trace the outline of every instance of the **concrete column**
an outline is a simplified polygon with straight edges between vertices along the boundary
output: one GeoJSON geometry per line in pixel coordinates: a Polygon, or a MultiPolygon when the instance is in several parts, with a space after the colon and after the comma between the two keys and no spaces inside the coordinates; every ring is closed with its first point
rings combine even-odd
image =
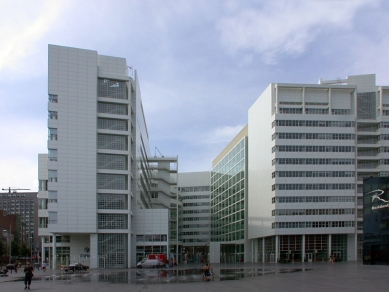
{"type": "Polygon", "coordinates": [[[263,236],[262,241],[262,252],[261,250],[262,254],[262,263],[265,263],[265,239],[263,236]]]}
{"type": "Polygon", "coordinates": [[[90,243],[89,247],[90,251],[90,268],[94,268],[92,269],[98,268],[98,243],[97,245],[98,239],[98,234],[90,234],[90,243]]]}
{"type": "Polygon", "coordinates": [[[52,269],[55,270],[56,268],[56,234],[53,233],[53,237],[52,244],[53,244],[52,249],[53,250],[52,253],[52,261],[53,265],[52,269]]]}
{"type": "Polygon", "coordinates": [[[40,259],[40,263],[45,262],[46,262],[45,252],[44,241],[44,237],[41,237],[41,255],[42,255],[40,259]]]}
{"type": "Polygon", "coordinates": [[[301,253],[302,257],[302,262],[304,262],[305,256],[305,235],[302,235],[302,249],[301,253]]]}
{"type": "Polygon", "coordinates": [[[330,233],[328,236],[328,259],[331,254],[332,252],[332,236],[330,233]]]}
{"type": "Polygon", "coordinates": [[[279,250],[278,246],[279,248],[279,235],[276,235],[275,248],[275,260],[277,264],[278,262],[279,250]]]}

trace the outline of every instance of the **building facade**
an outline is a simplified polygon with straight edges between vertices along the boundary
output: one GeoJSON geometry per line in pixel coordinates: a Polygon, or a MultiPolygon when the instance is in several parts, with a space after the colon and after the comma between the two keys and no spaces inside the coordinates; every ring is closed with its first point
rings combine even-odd
{"type": "Polygon", "coordinates": [[[205,171],[201,172],[194,172],[178,173],[178,190],[181,195],[183,204],[182,213],[180,216],[180,237],[182,242],[180,254],[180,259],[186,262],[191,262],[200,263],[208,260],[209,252],[209,246],[211,239],[211,229],[210,186],[210,171],[205,171]]]}
{"type": "Polygon", "coordinates": [[[363,231],[363,177],[371,177],[387,176],[389,169],[389,87],[375,85],[375,74],[350,76],[346,79],[327,81],[320,80],[318,84],[295,84],[271,83],[249,110],[248,117],[248,179],[248,237],[251,242],[251,252],[256,255],[255,260],[260,262],[319,261],[327,260],[331,254],[338,260],[354,261],[362,258],[363,231]]]}
{"type": "Polygon", "coordinates": [[[15,239],[19,241],[19,243],[26,244],[27,247],[32,250],[34,254],[39,250],[38,223],[38,205],[37,192],[23,192],[11,191],[7,193],[0,193],[0,224],[4,229],[9,230],[10,224],[12,224],[11,233],[15,239]]]}
{"type": "Polygon", "coordinates": [[[153,171],[150,164],[149,137],[142,104],[137,73],[127,66],[126,59],[100,55],[96,51],[49,45],[48,100],[48,154],[39,154],[39,202],[42,207],[39,211],[39,233],[42,237],[42,252],[46,261],[54,268],[73,262],[80,262],[88,265],[92,268],[122,268],[135,266],[142,252],[146,254],[149,249],[162,252],[169,249],[169,208],[153,208],[153,200],[151,196],[153,171]]]}
{"type": "Polygon", "coordinates": [[[246,125],[240,132],[213,161],[211,175],[211,203],[212,227],[210,249],[210,261],[213,263],[227,263],[248,261],[253,255],[249,252],[250,248],[247,235],[248,226],[247,221],[248,202],[247,191],[248,185],[247,174],[248,126],[246,125]]]}

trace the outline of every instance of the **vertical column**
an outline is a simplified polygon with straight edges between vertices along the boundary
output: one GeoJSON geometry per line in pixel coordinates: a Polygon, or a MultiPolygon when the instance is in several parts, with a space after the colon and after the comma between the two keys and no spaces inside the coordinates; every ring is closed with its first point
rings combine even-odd
{"type": "Polygon", "coordinates": [[[263,236],[262,241],[262,252],[261,250],[262,254],[262,263],[265,263],[265,239],[263,236]]]}
{"type": "Polygon", "coordinates": [[[42,235],[41,240],[41,253],[40,264],[43,264],[41,263],[46,262],[46,257],[44,243],[44,238],[42,235]]]}
{"type": "Polygon", "coordinates": [[[53,233],[53,237],[52,242],[53,243],[52,250],[53,250],[52,253],[52,262],[53,266],[52,269],[55,270],[56,268],[56,235],[57,234],[53,233]]]}
{"type": "Polygon", "coordinates": [[[257,249],[256,247],[257,243],[256,245],[257,240],[256,239],[252,239],[251,242],[251,258],[250,260],[252,263],[257,261],[256,260],[255,258],[256,258],[257,251],[256,253],[257,249]]]}
{"type": "Polygon", "coordinates": [[[98,234],[90,234],[90,268],[98,268],[98,234]]]}
{"type": "Polygon", "coordinates": [[[304,262],[305,256],[305,235],[302,235],[302,248],[301,252],[302,262],[304,262]]]}
{"type": "Polygon", "coordinates": [[[332,242],[332,237],[330,233],[328,236],[328,259],[331,254],[332,252],[332,244],[331,246],[332,242]]]}
{"type": "Polygon", "coordinates": [[[275,246],[275,260],[277,264],[279,261],[279,247],[278,249],[279,243],[279,235],[276,235],[275,246]]]}

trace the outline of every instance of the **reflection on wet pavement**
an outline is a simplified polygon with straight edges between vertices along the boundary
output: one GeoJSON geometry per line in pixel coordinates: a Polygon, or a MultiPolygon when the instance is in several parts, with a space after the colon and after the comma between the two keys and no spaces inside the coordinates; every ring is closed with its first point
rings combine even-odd
{"type": "MultiPolygon", "coordinates": [[[[192,268],[183,270],[169,269],[144,269],[136,271],[101,271],[97,273],[88,273],[90,272],[47,276],[42,277],[42,281],[60,281],[64,283],[81,282],[99,282],[120,283],[143,284],[181,283],[198,282],[204,281],[203,280],[202,270],[198,268],[192,268]]],[[[237,280],[245,278],[264,276],[271,274],[277,274],[309,271],[313,269],[285,269],[275,269],[247,268],[235,269],[237,268],[223,268],[215,270],[215,277],[213,281],[237,280]]]]}

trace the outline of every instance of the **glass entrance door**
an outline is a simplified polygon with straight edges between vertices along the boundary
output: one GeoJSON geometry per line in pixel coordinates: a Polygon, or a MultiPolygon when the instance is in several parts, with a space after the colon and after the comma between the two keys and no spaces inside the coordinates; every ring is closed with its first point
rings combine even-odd
{"type": "Polygon", "coordinates": [[[306,253],[307,260],[308,262],[312,262],[312,253],[306,253]]]}

